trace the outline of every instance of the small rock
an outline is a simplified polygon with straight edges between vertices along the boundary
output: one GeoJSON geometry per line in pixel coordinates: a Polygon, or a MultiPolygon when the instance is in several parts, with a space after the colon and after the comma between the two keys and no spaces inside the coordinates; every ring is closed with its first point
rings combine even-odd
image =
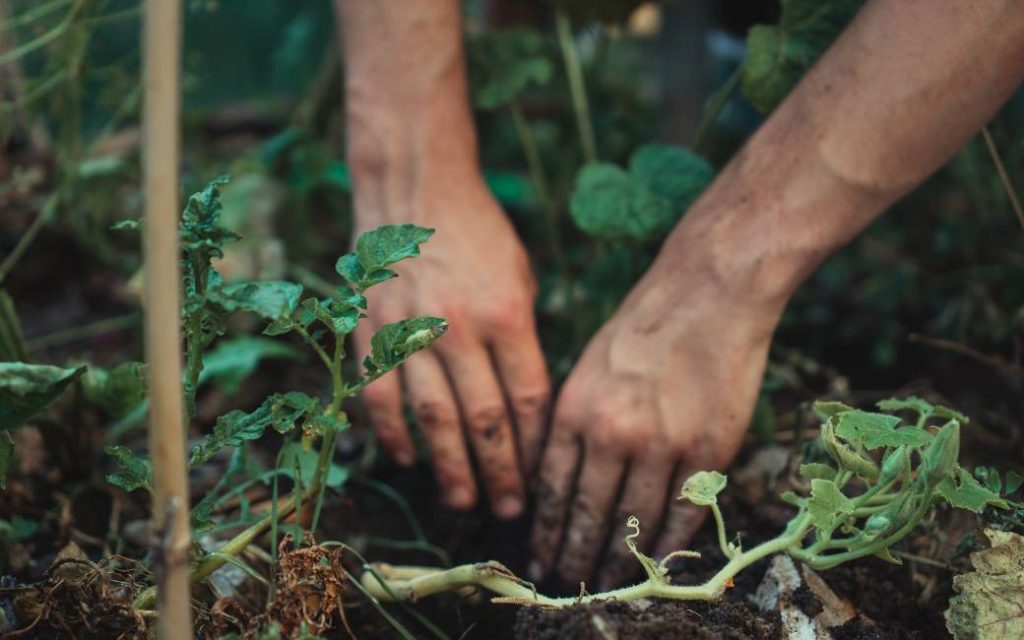
{"type": "Polygon", "coordinates": [[[780,613],[783,626],[783,637],[787,640],[833,640],[829,629],[846,623],[859,615],[852,603],[837,596],[819,575],[802,563],[798,566],[789,556],[778,555],[772,561],[770,567],[751,601],[764,611],[776,610],[780,613]]]}

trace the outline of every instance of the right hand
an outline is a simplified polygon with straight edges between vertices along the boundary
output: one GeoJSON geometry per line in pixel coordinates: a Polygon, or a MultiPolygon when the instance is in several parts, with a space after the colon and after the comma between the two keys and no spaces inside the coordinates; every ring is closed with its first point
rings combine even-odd
{"type": "Polygon", "coordinates": [[[421,257],[395,265],[400,277],[370,291],[369,316],[353,336],[361,358],[367,354],[370,337],[379,326],[413,316],[430,315],[447,318],[450,329],[432,348],[415,355],[400,368],[400,376],[385,376],[366,387],[363,396],[379,441],[399,465],[413,465],[416,453],[403,413],[403,394],[416,419],[433,463],[443,502],[456,510],[475,506],[479,495],[469,458],[475,454],[482,477],[482,487],[496,516],[510,519],[521,514],[525,503],[524,474],[530,474],[539,455],[549,398],[549,381],[534,322],[533,305],[536,287],[525,252],[508,219],[479,176],[462,172],[458,175],[433,175],[422,187],[395,199],[384,188],[365,198],[356,193],[357,233],[390,222],[409,222],[436,229],[435,235],[421,249],[421,257]]]}

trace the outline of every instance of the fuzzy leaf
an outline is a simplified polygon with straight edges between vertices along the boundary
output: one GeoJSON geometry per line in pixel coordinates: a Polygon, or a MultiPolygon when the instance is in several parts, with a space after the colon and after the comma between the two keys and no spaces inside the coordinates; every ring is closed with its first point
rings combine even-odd
{"type": "Polygon", "coordinates": [[[928,447],[922,453],[922,461],[920,465],[920,472],[925,478],[929,486],[933,487],[944,478],[952,478],[958,468],[957,463],[959,455],[959,423],[952,421],[941,428],[928,447]]]}
{"type": "Polygon", "coordinates": [[[492,109],[501,106],[517,97],[531,85],[544,85],[550,80],[553,70],[552,62],[543,54],[543,40],[537,32],[526,28],[514,28],[477,35],[468,40],[466,48],[471,96],[474,106],[484,109],[492,109]]]}
{"type": "Polygon", "coordinates": [[[426,316],[409,319],[385,325],[375,332],[371,339],[371,354],[364,361],[364,365],[370,375],[378,376],[397,367],[415,352],[428,347],[445,333],[449,325],[444,319],[426,316]]]}
{"type": "Polygon", "coordinates": [[[742,65],[741,88],[744,95],[759,112],[768,113],[778,104],[829,46],[861,6],[863,0],[783,0],[779,23],[775,25],[757,25],[751,28],[747,37],[747,57],[742,65]]]}
{"type": "Polygon", "coordinates": [[[86,367],[64,368],[46,365],[34,365],[18,362],[0,362],[0,430],[15,429],[59,398],[71,383],[85,373],[86,367]]]}
{"type": "Polygon", "coordinates": [[[700,506],[709,506],[717,503],[717,495],[726,487],[728,477],[716,471],[699,471],[690,476],[684,483],[681,490],[680,497],[700,506]]]}
{"type": "Polygon", "coordinates": [[[253,336],[239,336],[239,337],[223,341],[204,356],[204,365],[200,378],[200,385],[211,380],[225,393],[230,394],[237,392],[245,380],[255,372],[261,361],[268,359],[277,359],[300,360],[302,354],[291,346],[282,342],[253,336]]]}
{"type": "Polygon", "coordinates": [[[146,400],[147,390],[145,378],[146,364],[139,362],[126,362],[109,371],[98,367],[90,367],[82,379],[82,386],[86,399],[99,406],[109,415],[114,418],[122,418],[146,400]]]}
{"type": "Polygon", "coordinates": [[[395,273],[386,267],[399,261],[419,255],[419,245],[427,241],[433,235],[434,230],[410,224],[384,225],[360,235],[357,239],[354,253],[343,256],[336,262],[336,271],[349,282],[364,289],[394,277],[395,273]]]}
{"type": "Polygon", "coordinates": [[[13,439],[8,431],[0,431],[0,489],[6,489],[6,480],[8,472],[13,461],[14,447],[13,439]]]}
{"type": "Polygon", "coordinates": [[[128,448],[122,446],[115,445],[106,447],[105,452],[112,456],[119,469],[113,473],[107,475],[107,481],[129,492],[138,489],[145,489],[152,492],[152,469],[150,460],[138,456],[128,448]]]}
{"type": "Polygon", "coordinates": [[[861,477],[873,480],[879,476],[880,471],[873,459],[852,449],[836,435],[836,425],[839,413],[829,418],[823,423],[821,433],[821,442],[824,449],[840,468],[848,470],[861,477]]]}
{"type": "Polygon", "coordinates": [[[834,479],[837,473],[836,469],[829,465],[821,463],[806,463],[799,466],[799,475],[808,480],[821,479],[830,481],[834,479]]]}
{"type": "Polygon", "coordinates": [[[811,484],[811,492],[806,504],[808,512],[815,527],[820,530],[830,532],[848,516],[852,513],[854,506],[852,500],[845,496],[832,481],[821,479],[812,479],[811,484]]]}
{"type": "Polygon", "coordinates": [[[934,406],[926,401],[916,396],[909,396],[904,398],[890,398],[879,401],[876,405],[880,410],[888,412],[895,412],[905,410],[913,411],[920,415],[930,415],[934,409],[934,406]]]}
{"type": "Polygon", "coordinates": [[[912,425],[900,429],[896,427],[903,421],[898,417],[884,414],[853,410],[838,414],[837,434],[849,441],[861,443],[868,448],[907,446],[913,448],[924,446],[932,440],[930,434],[912,425]]]}
{"type": "Polygon", "coordinates": [[[686,211],[713,179],[714,171],[710,164],[701,156],[685,148],[655,143],[649,143],[638,148],[633,154],[630,160],[630,172],[637,182],[651,192],[668,200],[677,216],[686,211]]]}
{"type": "Polygon", "coordinates": [[[950,599],[950,605],[945,614],[947,628],[956,640],[1001,640],[1013,638],[1024,638],[1024,538],[1013,532],[986,529],[984,533],[990,541],[990,549],[972,553],[970,558],[975,571],[953,577],[953,587],[957,594],[950,599]]]}
{"type": "Polygon", "coordinates": [[[841,402],[835,401],[816,401],[813,405],[812,410],[818,418],[824,421],[835,415],[843,412],[855,410],[854,408],[841,402]]]}
{"type": "Polygon", "coordinates": [[[961,467],[957,467],[956,478],[948,477],[942,480],[937,487],[938,494],[954,507],[971,511],[976,513],[981,511],[985,506],[990,505],[1002,508],[1009,508],[1007,502],[999,496],[999,494],[985,487],[980,483],[967,471],[961,467]]]}

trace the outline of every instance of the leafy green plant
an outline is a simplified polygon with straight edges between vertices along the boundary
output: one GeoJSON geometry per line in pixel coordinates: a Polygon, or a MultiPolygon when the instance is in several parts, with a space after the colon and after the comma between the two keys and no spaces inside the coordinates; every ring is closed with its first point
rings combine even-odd
{"type": "Polygon", "coordinates": [[[779,496],[797,510],[781,534],[745,551],[738,542],[731,542],[716,499],[727,483],[727,477],[715,471],[700,471],[686,480],[679,498],[710,509],[714,517],[719,545],[727,563],[705,583],[697,586],[671,585],[667,563],[672,559],[698,556],[694,551],[676,551],[659,562],[639,551],[634,543],[640,532],[640,522],[631,515],[626,524],[634,531],[623,541],[647,573],[645,582],[606,592],[566,598],[548,598],[495,562],[466,565],[443,571],[412,573],[402,568],[382,567],[363,577],[363,586],[380,598],[409,600],[469,585],[481,586],[500,595],[494,601],[555,607],[610,599],[623,600],[656,597],[690,600],[718,600],[739,572],[767,556],[782,552],[820,571],[870,554],[898,564],[890,550],[908,535],[939,502],[978,513],[985,506],[1007,507],[1001,495],[978,482],[958,461],[961,427],[969,421],[961,413],[913,397],[881,401],[878,412],[861,411],[837,402],[818,402],[814,409],[822,421],[820,443],[827,459],[801,465],[799,489],[779,496]],[[913,416],[907,422],[901,416],[913,416]]]}

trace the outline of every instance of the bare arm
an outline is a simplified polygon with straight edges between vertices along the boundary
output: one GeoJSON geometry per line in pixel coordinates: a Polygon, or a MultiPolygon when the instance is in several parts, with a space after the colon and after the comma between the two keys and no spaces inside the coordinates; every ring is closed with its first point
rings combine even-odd
{"type": "Polygon", "coordinates": [[[1024,78],[1024,4],[1016,0],[876,0],[869,2],[837,42],[746,145],[672,233],[657,260],[614,317],[592,341],[559,396],[551,438],[541,468],[541,493],[534,533],[535,576],[554,569],[570,582],[588,578],[600,558],[606,533],[616,525],[600,580],[608,584],[624,580],[636,566],[621,543],[626,514],[637,515],[646,525],[640,543],[662,555],[683,545],[702,521],[699,514],[673,498],[685,478],[698,469],[725,467],[739,448],[758,393],[771,336],[788,298],[811,271],[880,213],[948,159],[990,118],[1024,78]]]}
{"type": "MultiPolygon", "coordinates": [[[[479,491],[470,466],[470,451],[479,462],[482,486],[496,515],[516,517],[524,506],[523,471],[532,467],[538,455],[549,390],[545,365],[537,339],[532,311],[535,286],[526,255],[510,224],[484,184],[477,162],[476,137],[468,104],[458,0],[381,1],[377,0],[337,0],[346,71],[347,151],[354,184],[357,231],[383,224],[410,222],[438,229],[415,264],[399,268],[400,279],[379,288],[383,299],[369,307],[381,312],[369,320],[372,327],[413,315],[446,316],[452,329],[434,348],[411,359],[401,369],[402,383],[391,375],[367,387],[364,396],[380,442],[400,464],[411,464],[416,453],[402,412],[403,396],[414,411],[431,456],[445,504],[465,509],[477,502],[479,491]]],[[[370,330],[356,334],[356,345],[366,353],[370,330]]]]}

